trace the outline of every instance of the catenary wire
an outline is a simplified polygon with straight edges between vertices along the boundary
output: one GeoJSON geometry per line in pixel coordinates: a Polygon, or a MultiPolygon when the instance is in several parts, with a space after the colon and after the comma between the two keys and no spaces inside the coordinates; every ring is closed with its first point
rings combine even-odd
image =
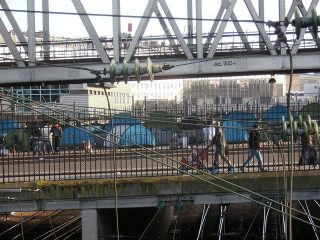
{"type": "MultiPolygon", "coordinates": [[[[169,157],[167,155],[159,153],[156,151],[140,146],[144,148],[150,152],[155,153],[159,155],[167,158],[174,162],[181,164],[199,173],[221,181],[225,183],[238,188],[244,191],[246,191],[259,197],[265,200],[287,208],[287,205],[283,204],[272,199],[268,197],[266,197],[256,192],[250,190],[241,186],[219,177],[208,173],[206,171],[200,170],[186,164],[180,163],[179,161],[169,157]]],[[[181,170],[167,163],[163,162],[160,161],[151,157],[146,154],[134,150],[128,149],[139,154],[158,163],[177,170],[192,177],[196,178],[203,181],[237,195],[261,205],[265,206],[269,206],[264,203],[249,196],[247,196],[241,193],[239,193],[227,187],[220,185],[209,180],[193,174],[186,171],[181,170]]],[[[310,223],[296,216],[292,217],[303,222],[310,224],[310,223]]],[[[303,212],[293,208],[292,210],[303,215],[306,215],[303,212]]],[[[271,206],[270,209],[283,213],[283,212],[276,208],[271,206]]],[[[312,218],[320,221],[320,219],[316,217],[312,216],[312,218]]],[[[315,225],[315,227],[320,228],[320,226],[315,225]]],[[[121,139],[122,138],[118,136],[114,136],[116,137],[121,139]]],[[[82,129],[83,131],[88,132],[90,131],[87,131],[82,129]]],[[[112,143],[118,145],[116,144],[118,143],[114,142],[112,143]]],[[[101,138],[101,136],[95,135],[96,136],[97,136],[101,138]]],[[[37,103],[37,104],[41,105],[42,104],[37,103]]],[[[33,111],[37,112],[38,111],[33,110],[33,111]]]]}
{"type": "MultiPolygon", "coordinates": [[[[5,12],[29,13],[42,14],[60,15],[81,16],[105,17],[111,17],[128,18],[149,19],[158,19],[158,17],[156,16],[129,15],[123,14],[113,14],[91,13],[81,13],[75,12],[53,11],[33,10],[11,9],[0,9],[0,11],[5,12]]],[[[269,21],[265,21],[261,20],[259,21],[255,20],[241,19],[243,20],[238,19],[236,20],[232,19],[214,18],[210,18],[178,17],[174,17],[162,16],[163,19],[170,20],[183,20],[204,21],[212,21],[231,22],[235,22],[254,23],[265,24],[269,21]]],[[[285,23],[287,21],[278,21],[281,23],[285,23]]]]}

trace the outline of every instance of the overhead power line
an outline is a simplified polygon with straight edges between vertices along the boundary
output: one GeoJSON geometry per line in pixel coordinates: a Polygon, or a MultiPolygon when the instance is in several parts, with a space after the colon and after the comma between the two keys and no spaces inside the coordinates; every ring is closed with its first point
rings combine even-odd
{"type": "MultiPolygon", "coordinates": [[[[104,17],[111,17],[132,18],[136,18],[141,19],[145,18],[150,19],[158,19],[158,17],[156,16],[151,16],[133,15],[121,14],[117,14],[89,13],[80,13],[74,12],[52,11],[32,10],[10,9],[0,9],[0,11],[5,12],[29,13],[42,14],[61,15],[82,16],[104,17]]],[[[216,18],[204,18],[176,17],[172,17],[164,16],[161,18],[168,20],[184,20],[205,21],[214,21],[229,22],[233,22],[254,23],[258,23],[265,24],[268,22],[266,21],[260,21],[244,19],[240,20],[238,19],[236,20],[216,18]]]]}

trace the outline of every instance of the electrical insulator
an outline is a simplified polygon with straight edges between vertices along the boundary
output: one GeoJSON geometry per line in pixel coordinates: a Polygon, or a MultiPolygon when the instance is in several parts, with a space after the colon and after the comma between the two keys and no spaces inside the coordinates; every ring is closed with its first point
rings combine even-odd
{"type": "Polygon", "coordinates": [[[295,28],[297,39],[300,38],[301,30],[301,28],[305,28],[312,27],[312,31],[315,37],[317,37],[318,33],[318,28],[320,21],[320,16],[317,16],[317,13],[315,8],[313,8],[311,17],[301,17],[299,12],[298,11],[297,9],[295,12],[295,19],[292,20],[291,23],[295,28]]]}

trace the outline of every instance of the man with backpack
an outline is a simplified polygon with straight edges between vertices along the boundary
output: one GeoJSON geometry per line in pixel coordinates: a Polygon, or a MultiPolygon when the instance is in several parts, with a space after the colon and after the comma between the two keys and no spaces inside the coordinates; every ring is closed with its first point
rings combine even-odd
{"type": "Polygon", "coordinates": [[[263,161],[262,155],[260,151],[260,137],[259,128],[258,124],[254,124],[254,126],[252,130],[250,131],[248,143],[249,147],[249,153],[248,158],[240,168],[240,172],[244,172],[244,167],[252,160],[254,156],[256,157],[258,161],[258,165],[261,172],[264,172],[263,161]]]}

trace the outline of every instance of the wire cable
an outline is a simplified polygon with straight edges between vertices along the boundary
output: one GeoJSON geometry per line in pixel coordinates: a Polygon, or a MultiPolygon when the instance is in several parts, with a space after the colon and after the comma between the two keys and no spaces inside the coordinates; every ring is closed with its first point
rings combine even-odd
{"type": "MultiPolygon", "coordinates": [[[[33,10],[11,9],[0,9],[0,11],[5,12],[29,13],[42,14],[60,15],[79,16],[83,16],[104,17],[111,17],[128,18],[149,19],[158,19],[158,17],[156,16],[129,15],[121,14],[113,14],[91,13],[83,13],[73,12],[53,11],[33,10]]],[[[259,21],[255,20],[248,20],[242,19],[244,20],[238,19],[236,20],[232,19],[214,18],[210,18],[178,17],[174,17],[162,16],[162,19],[171,20],[183,20],[204,21],[218,21],[223,22],[252,23],[268,24],[268,21],[262,21],[264,20],[259,21]]],[[[280,23],[286,22],[284,21],[280,21],[280,23]]]]}
{"type": "Polygon", "coordinates": [[[149,222],[144,230],[140,236],[138,240],[141,240],[146,232],[153,222],[157,215],[160,211],[159,207],[156,212],[152,218],[149,222]]]}
{"type": "MultiPolygon", "coordinates": [[[[165,157],[176,163],[186,166],[191,169],[203,175],[209,176],[212,178],[222,181],[222,182],[230,185],[242,190],[250,193],[265,200],[266,201],[272,202],[278,205],[282,206],[286,208],[287,206],[272,199],[268,197],[266,197],[258,193],[245,188],[229,181],[221,178],[215,175],[210,174],[205,171],[200,170],[186,164],[184,164],[179,161],[169,157],[166,155],[150,149],[146,148],[142,146],[140,147],[144,148],[150,152],[158,154],[160,156],[165,157]]],[[[181,170],[167,163],[154,159],[146,154],[136,151],[129,149],[129,150],[137,153],[138,154],[158,163],[177,170],[186,174],[193,177],[230,192],[242,197],[246,199],[262,205],[266,205],[264,203],[252,198],[252,197],[239,193],[229,188],[216,183],[202,177],[198,175],[195,175],[186,171],[181,170]]],[[[298,218],[300,217],[294,216],[294,218],[299,220],[303,222],[305,222],[305,220],[298,218]]],[[[278,209],[273,207],[269,207],[272,209],[276,211],[281,212],[283,212],[278,209]]],[[[294,211],[299,213],[304,214],[303,212],[296,209],[293,209],[294,211]]],[[[314,219],[319,220],[318,218],[314,217],[313,216],[314,219]]],[[[121,138],[122,137],[116,136],[117,138],[121,138]]],[[[315,227],[320,228],[319,225],[315,227]]],[[[309,222],[306,223],[310,224],[309,222]]],[[[82,130],[85,131],[87,130],[82,130]]],[[[113,143],[116,144],[118,143],[113,143]]]]}
{"type": "MultiPolygon", "coordinates": [[[[120,240],[120,236],[119,221],[118,205],[118,201],[117,182],[117,174],[116,155],[116,149],[115,146],[112,150],[113,156],[114,178],[114,182],[115,200],[115,205],[116,221],[116,225],[117,239],[120,240]]],[[[111,107],[108,95],[106,88],[104,84],[102,84],[107,101],[109,116],[111,124],[111,135],[115,135],[113,133],[113,121],[112,116],[111,107]]]]}

